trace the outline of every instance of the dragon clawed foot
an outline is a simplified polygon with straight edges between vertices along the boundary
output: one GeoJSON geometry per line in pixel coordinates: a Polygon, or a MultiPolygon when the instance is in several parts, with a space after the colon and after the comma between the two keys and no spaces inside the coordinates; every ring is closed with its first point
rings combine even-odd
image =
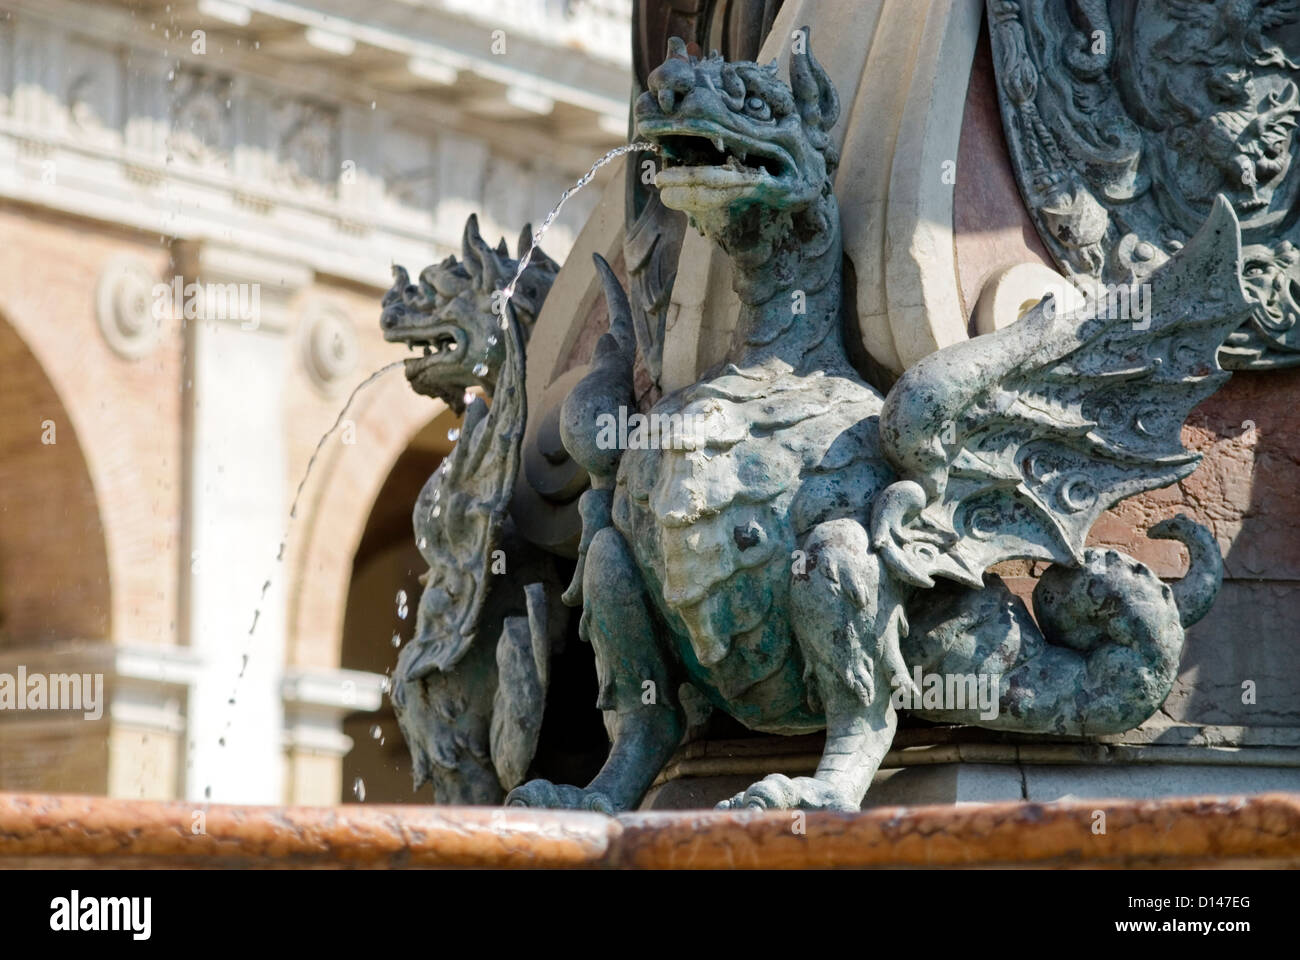
{"type": "Polygon", "coordinates": [[[799,777],[791,778],[781,774],[773,774],[750,786],[747,790],[717,804],[718,810],[762,809],[776,810],[785,809],[826,810],[856,812],[860,807],[860,801],[856,801],[834,783],[812,777],[799,777]]]}
{"type": "Polygon", "coordinates": [[[567,809],[588,810],[610,814],[615,813],[618,809],[612,800],[601,791],[564,784],[555,784],[543,779],[536,779],[517,787],[506,796],[505,805],[547,809],[567,809]]]}

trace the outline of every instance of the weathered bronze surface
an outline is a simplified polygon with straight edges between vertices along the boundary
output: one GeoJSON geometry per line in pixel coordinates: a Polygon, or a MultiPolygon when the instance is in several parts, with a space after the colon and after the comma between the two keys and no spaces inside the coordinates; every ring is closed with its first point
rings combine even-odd
{"type": "Polygon", "coordinates": [[[1010,328],[938,351],[908,370],[884,399],[848,362],[841,335],[841,245],[829,131],[838,119],[838,96],[809,50],[806,30],[794,35],[788,85],[772,66],[695,57],[677,40],[635,106],[638,135],[656,144],[665,159],[656,179],[661,198],[731,256],[742,315],[723,364],[636,419],[633,372],[637,343],[631,309],[612,271],[601,261],[612,326],[562,410],[564,446],[591,475],[577,572],[564,600],[582,606],[581,636],[594,646],[612,747],[602,772],[585,788],[535,780],[510,792],[508,804],[618,811],[635,806],[680,740],[686,719],[679,688],[688,687],[751,729],[786,735],[827,728],[827,746],[814,777],[768,776],[723,806],[856,810],[893,737],[898,709],[993,727],[1078,736],[1124,731],[1155,713],[1174,681],[1186,626],[1205,614],[1222,577],[1221,558],[1208,532],[1182,517],[1150,532],[1186,541],[1194,559],[1186,581],[1172,589],[1133,557],[1083,546],[1096,517],[1127,496],[1171,484],[1193,472],[1199,459],[1180,445],[1180,428],[1190,409],[1228,379],[1215,358],[1220,345],[1251,311],[1240,285],[1240,238],[1231,205],[1219,198],[1200,232],[1149,278],[1148,308],[1140,318],[1110,313],[1097,303],[1066,317],[1047,299],[1010,328]],[[996,711],[933,703],[913,675],[992,677],[996,711]],[[1013,557],[1051,561],[1034,594],[1042,631],[988,568],[1013,557]]]}
{"type": "MultiPolygon", "coordinates": [[[[494,250],[483,241],[473,215],[465,227],[462,255],[423,270],[416,285],[399,266],[380,320],[386,338],[424,351],[405,363],[412,388],[466,413],[457,444],[422,490],[412,514],[416,543],[429,568],[423,579],[414,637],[401,651],[392,683],[392,698],[399,725],[411,751],[415,786],[431,781],[438,803],[493,804],[523,779],[537,747],[553,655],[564,642],[568,613],[560,602],[556,558],[518,536],[509,515],[527,414],[524,384],[524,345],[558,268],[543,252],[535,250],[508,309],[501,310],[501,289],[514,277],[518,263],[502,245],[494,250]],[[485,400],[466,391],[479,386],[492,400],[490,411],[485,400]]],[[[532,238],[525,226],[517,255],[522,258],[532,238]]]]}

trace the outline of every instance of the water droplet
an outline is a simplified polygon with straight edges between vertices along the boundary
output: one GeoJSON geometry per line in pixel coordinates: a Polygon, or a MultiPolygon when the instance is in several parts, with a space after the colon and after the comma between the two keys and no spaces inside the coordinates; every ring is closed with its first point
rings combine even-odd
{"type": "Polygon", "coordinates": [[[392,637],[392,644],[394,648],[400,647],[402,641],[400,635],[395,633],[392,637]]]}
{"type": "Polygon", "coordinates": [[[499,341],[496,335],[490,335],[487,339],[487,344],[489,347],[497,345],[499,341]]]}
{"type": "Polygon", "coordinates": [[[363,780],[360,776],[354,779],[353,790],[354,795],[359,802],[364,802],[365,798],[365,785],[363,780]]]}
{"type": "Polygon", "coordinates": [[[398,591],[396,599],[397,601],[397,613],[400,619],[406,619],[408,612],[407,594],[404,589],[398,591]]]}
{"type": "Polygon", "coordinates": [[[484,363],[480,362],[474,366],[472,371],[475,376],[482,377],[487,375],[489,371],[488,366],[484,363]]]}
{"type": "Polygon", "coordinates": [[[447,434],[447,438],[449,442],[457,442],[460,436],[460,430],[457,428],[450,428],[447,434]]]}
{"type": "Polygon", "coordinates": [[[371,738],[378,740],[382,738],[382,728],[378,725],[373,725],[370,729],[371,738]]]}
{"type": "Polygon", "coordinates": [[[435,505],[431,511],[431,517],[436,518],[440,517],[441,511],[441,506],[435,505]]]}
{"type": "Polygon", "coordinates": [[[426,549],[428,544],[427,539],[428,538],[422,537],[418,539],[418,547],[422,550],[426,549]]]}

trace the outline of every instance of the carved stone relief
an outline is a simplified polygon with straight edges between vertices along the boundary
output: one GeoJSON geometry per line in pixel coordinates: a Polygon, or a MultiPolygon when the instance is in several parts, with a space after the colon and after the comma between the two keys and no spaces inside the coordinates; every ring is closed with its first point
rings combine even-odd
{"type": "Polygon", "coordinates": [[[175,92],[169,146],[172,154],[195,163],[213,162],[219,157],[229,140],[231,100],[231,81],[227,78],[192,70],[183,70],[175,77],[174,88],[175,92]]]}
{"type": "Polygon", "coordinates": [[[345,312],[331,304],[319,302],[309,306],[303,317],[301,339],[303,363],[315,386],[326,394],[334,394],[341,388],[358,363],[359,347],[357,333],[345,312]]]}
{"type": "Polygon", "coordinates": [[[1300,106],[1295,74],[1300,67],[1300,6],[1289,0],[1144,0],[1110,4],[1093,0],[988,0],[989,23],[1005,131],[1020,188],[1040,235],[1060,266],[1080,285],[1138,283],[1181,248],[1208,214],[1217,195],[1226,195],[1240,221],[1244,250],[1243,280],[1254,307],[1250,319],[1226,341],[1221,358],[1225,367],[1262,369],[1300,364],[1300,233],[1294,133],[1300,106]]]}
{"type": "Polygon", "coordinates": [[[153,291],[158,280],[144,263],[128,254],[112,259],[102,271],[96,293],[96,318],[102,334],[113,351],[126,359],[137,359],[151,353],[161,338],[163,320],[155,317],[153,291]]]}

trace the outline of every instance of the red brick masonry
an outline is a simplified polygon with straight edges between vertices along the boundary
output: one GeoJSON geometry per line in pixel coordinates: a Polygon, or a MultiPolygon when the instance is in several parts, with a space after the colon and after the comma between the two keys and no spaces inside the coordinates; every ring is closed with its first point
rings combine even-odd
{"type": "Polygon", "coordinates": [[[476,867],[508,868],[615,867],[668,868],[966,867],[1009,865],[1033,867],[1300,867],[1300,794],[1275,793],[1250,796],[947,806],[885,807],[858,814],[813,813],[802,819],[788,812],[653,812],[609,817],[594,813],[410,806],[256,807],[121,800],[69,795],[0,794],[0,868],[44,867],[345,868],[476,867]],[[1105,832],[1094,833],[1098,810],[1105,814],[1105,832]]]}

